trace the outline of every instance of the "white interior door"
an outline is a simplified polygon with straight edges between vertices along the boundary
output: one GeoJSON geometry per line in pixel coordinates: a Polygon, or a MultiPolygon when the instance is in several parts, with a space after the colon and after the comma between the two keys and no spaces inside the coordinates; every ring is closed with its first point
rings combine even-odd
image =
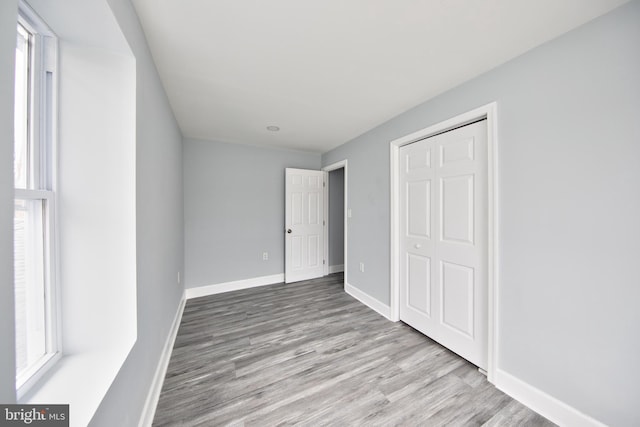
{"type": "Polygon", "coordinates": [[[323,276],[324,232],[323,185],[324,173],[321,171],[287,168],[285,172],[286,176],[285,237],[285,282],[288,283],[315,278],[323,276]]]}
{"type": "Polygon", "coordinates": [[[487,369],[487,330],[488,324],[487,305],[487,126],[483,120],[400,148],[400,198],[400,263],[400,319],[481,368],[487,369]]]}

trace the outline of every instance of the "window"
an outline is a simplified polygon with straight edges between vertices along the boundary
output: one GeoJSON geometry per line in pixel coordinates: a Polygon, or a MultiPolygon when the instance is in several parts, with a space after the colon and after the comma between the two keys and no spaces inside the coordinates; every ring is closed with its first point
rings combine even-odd
{"type": "Polygon", "coordinates": [[[19,397],[54,361],[59,350],[56,331],[56,321],[54,227],[55,210],[54,187],[54,110],[55,82],[54,77],[56,45],[51,32],[39,18],[21,3],[17,33],[15,70],[14,139],[14,179],[15,191],[14,214],[14,275],[16,343],[16,387],[19,397]]]}

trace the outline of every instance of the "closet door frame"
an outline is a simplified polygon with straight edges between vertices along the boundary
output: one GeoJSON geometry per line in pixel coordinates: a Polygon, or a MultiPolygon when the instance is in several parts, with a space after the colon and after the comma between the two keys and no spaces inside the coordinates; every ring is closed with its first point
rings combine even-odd
{"type": "Polygon", "coordinates": [[[498,244],[498,190],[497,181],[498,175],[497,142],[497,104],[493,102],[394,140],[390,142],[390,212],[391,216],[390,281],[390,320],[395,321],[400,321],[400,279],[399,275],[400,249],[399,244],[400,234],[399,225],[400,221],[399,202],[399,155],[400,147],[465,125],[483,119],[487,119],[487,215],[488,225],[487,251],[488,331],[488,358],[487,377],[490,382],[494,382],[497,363],[497,351],[499,339],[497,327],[498,323],[498,267],[499,263],[498,244]]]}

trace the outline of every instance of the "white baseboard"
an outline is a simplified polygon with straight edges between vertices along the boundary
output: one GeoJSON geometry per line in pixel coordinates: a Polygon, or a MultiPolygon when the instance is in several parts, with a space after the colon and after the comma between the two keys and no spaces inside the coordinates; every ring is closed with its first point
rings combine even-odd
{"type": "Polygon", "coordinates": [[[329,266],[329,274],[337,273],[340,272],[344,272],[344,265],[342,264],[340,265],[335,265],[329,266]]]}
{"type": "Polygon", "coordinates": [[[152,424],[164,380],[177,334],[179,329],[186,301],[184,293],[182,298],[172,324],[159,361],[152,382],[143,410],[139,423],[139,427],[150,427],[152,424]]]}
{"type": "Polygon", "coordinates": [[[384,317],[390,320],[391,311],[389,306],[383,303],[367,294],[355,287],[345,282],[344,288],[345,292],[361,302],[384,317]]]}
{"type": "Polygon", "coordinates": [[[245,289],[284,282],[284,273],[279,274],[259,277],[241,280],[210,285],[186,289],[186,299],[190,299],[205,296],[221,293],[245,289]]]}
{"type": "Polygon", "coordinates": [[[606,425],[583,413],[563,402],[553,397],[525,382],[499,369],[496,369],[494,379],[494,385],[499,389],[531,409],[540,414],[559,426],[605,427],[606,425]]]}

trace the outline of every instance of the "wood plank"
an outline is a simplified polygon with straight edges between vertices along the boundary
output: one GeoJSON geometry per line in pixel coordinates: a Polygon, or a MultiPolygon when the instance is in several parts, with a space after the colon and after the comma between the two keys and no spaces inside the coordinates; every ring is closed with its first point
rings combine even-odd
{"type": "Polygon", "coordinates": [[[404,324],[390,322],[343,292],[343,274],[339,273],[322,278],[290,284],[279,284],[198,298],[187,302],[154,419],[153,426],[176,426],[375,425],[438,425],[503,426],[520,425],[553,426],[550,422],[507,396],[491,385],[475,366],[404,324]]]}

